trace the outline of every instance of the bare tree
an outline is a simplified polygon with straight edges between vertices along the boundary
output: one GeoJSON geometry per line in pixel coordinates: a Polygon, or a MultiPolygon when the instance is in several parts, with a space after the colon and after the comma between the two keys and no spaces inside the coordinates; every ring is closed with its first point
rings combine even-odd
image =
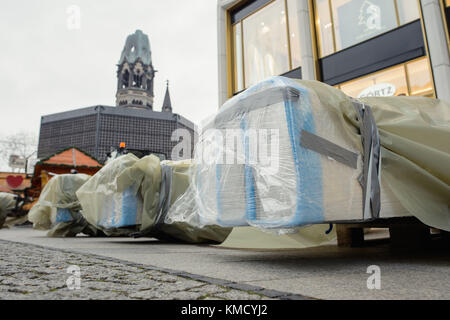
{"type": "MultiPolygon", "coordinates": [[[[0,136],[0,168],[4,169],[5,168],[9,167],[9,159],[11,155],[16,155],[22,158],[28,159],[30,163],[35,157],[35,154],[37,150],[38,139],[36,134],[31,132],[24,131],[20,131],[6,136],[0,136]]],[[[10,168],[13,172],[17,170],[20,172],[21,170],[19,169],[10,168]]],[[[23,171],[25,171],[24,167],[23,171]]]]}

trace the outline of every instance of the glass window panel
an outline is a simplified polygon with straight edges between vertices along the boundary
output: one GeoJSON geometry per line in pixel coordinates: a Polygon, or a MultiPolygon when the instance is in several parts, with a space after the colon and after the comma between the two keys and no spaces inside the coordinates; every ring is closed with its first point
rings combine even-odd
{"type": "Polygon", "coordinates": [[[245,85],[248,87],[270,76],[282,74],[289,71],[289,59],[287,39],[287,25],[284,1],[277,0],[272,3],[261,10],[250,16],[243,21],[244,47],[244,57],[245,85]]]}
{"type": "Polygon", "coordinates": [[[299,18],[298,14],[299,8],[299,0],[288,0],[288,18],[289,22],[290,42],[291,49],[292,67],[293,69],[297,68],[301,66],[301,54],[299,34],[300,27],[299,24],[299,18]]]}
{"type": "Polygon", "coordinates": [[[334,52],[333,41],[333,35],[331,17],[330,13],[331,13],[328,0],[315,0],[315,6],[317,13],[316,22],[317,36],[319,43],[320,52],[320,56],[323,57],[333,53],[334,52]]]}
{"type": "Polygon", "coordinates": [[[403,65],[401,65],[392,69],[373,74],[357,80],[341,85],[341,90],[348,95],[355,98],[361,97],[361,95],[367,96],[396,95],[394,96],[408,95],[408,91],[405,70],[403,65]]]}
{"type": "Polygon", "coordinates": [[[405,24],[412,21],[416,20],[420,18],[420,15],[417,1],[405,0],[397,0],[397,4],[399,13],[400,25],[405,24]]]}
{"type": "Polygon", "coordinates": [[[242,31],[241,22],[233,26],[233,37],[234,59],[234,92],[238,92],[244,90],[243,71],[242,38],[242,31]]]}
{"type": "Polygon", "coordinates": [[[450,0],[446,0],[446,6],[449,7],[450,5],[450,0]]]}
{"type": "Polygon", "coordinates": [[[332,0],[332,5],[333,17],[335,28],[336,46],[336,50],[340,50],[361,42],[397,27],[397,20],[394,2],[393,0],[332,0]]]}
{"type": "Polygon", "coordinates": [[[407,64],[407,69],[409,78],[410,88],[411,95],[430,96],[429,97],[433,96],[433,91],[431,74],[428,63],[427,59],[422,59],[417,61],[411,62],[407,64]]]}

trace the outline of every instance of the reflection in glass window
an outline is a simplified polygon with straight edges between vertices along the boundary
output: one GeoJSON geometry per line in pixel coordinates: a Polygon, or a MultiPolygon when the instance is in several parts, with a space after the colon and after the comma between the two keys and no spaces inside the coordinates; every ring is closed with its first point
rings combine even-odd
{"type": "Polygon", "coordinates": [[[390,0],[332,0],[333,17],[335,26],[336,50],[340,50],[371,38],[377,35],[397,27],[397,22],[394,1],[390,0]]]}
{"type": "Polygon", "coordinates": [[[419,9],[417,5],[411,4],[411,0],[397,0],[397,4],[398,8],[400,23],[401,25],[404,24],[411,22],[420,18],[420,16],[419,9]]]}
{"type": "Polygon", "coordinates": [[[238,92],[244,89],[243,71],[242,50],[242,35],[241,24],[239,23],[233,26],[233,31],[234,65],[234,92],[238,92]]]}
{"type": "Polygon", "coordinates": [[[316,26],[318,33],[318,38],[320,50],[320,56],[325,56],[331,54],[335,51],[333,43],[333,27],[330,13],[329,0],[316,0],[316,7],[317,13],[316,22],[316,26]]]}
{"type": "Polygon", "coordinates": [[[286,14],[283,0],[277,0],[263,9],[250,16],[243,21],[244,47],[244,56],[245,86],[247,87],[258,82],[269,76],[278,75],[289,71],[289,60],[287,36],[286,29],[287,27],[286,14]]]}
{"type": "Polygon", "coordinates": [[[289,27],[290,39],[291,52],[292,68],[293,69],[297,68],[301,66],[301,57],[299,33],[300,28],[299,27],[299,18],[298,13],[299,9],[298,5],[300,0],[287,0],[288,10],[289,27]]]}
{"type": "Polygon", "coordinates": [[[374,37],[390,30],[394,29],[400,25],[413,21],[420,17],[418,5],[417,1],[413,0],[314,0],[316,12],[317,36],[319,42],[321,57],[349,47],[374,37]]]}
{"type": "Polygon", "coordinates": [[[433,91],[431,75],[427,59],[421,59],[407,64],[407,71],[409,76],[410,90],[410,94],[413,95],[427,96],[432,97],[433,95],[433,91]]]}
{"type": "Polygon", "coordinates": [[[384,71],[373,74],[357,80],[352,81],[346,84],[342,84],[340,87],[343,92],[352,97],[357,98],[368,96],[397,96],[408,95],[408,89],[404,65],[400,65],[400,66],[384,71]]]}

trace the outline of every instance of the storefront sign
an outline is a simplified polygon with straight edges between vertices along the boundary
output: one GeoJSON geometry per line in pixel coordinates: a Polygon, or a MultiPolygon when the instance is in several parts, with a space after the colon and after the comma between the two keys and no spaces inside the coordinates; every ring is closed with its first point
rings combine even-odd
{"type": "Polygon", "coordinates": [[[393,84],[387,83],[379,83],[381,84],[376,84],[367,88],[361,92],[358,96],[358,98],[369,97],[383,97],[394,96],[396,92],[396,88],[393,84]]]}

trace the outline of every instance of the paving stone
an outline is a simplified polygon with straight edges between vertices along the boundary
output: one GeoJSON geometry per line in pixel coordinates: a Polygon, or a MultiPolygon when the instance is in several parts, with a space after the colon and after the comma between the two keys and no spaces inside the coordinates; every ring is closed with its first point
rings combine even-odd
{"type": "MultiPolygon", "coordinates": [[[[211,279],[188,274],[180,274],[175,272],[167,273],[145,267],[134,266],[130,263],[81,254],[38,247],[31,245],[0,241],[0,300],[96,300],[129,299],[137,300],[162,299],[196,300],[203,299],[226,299],[259,300],[263,297],[239,290],[239,285],[235,284],[236,288],[231,289],[216,284],[222,282],[215,279],[208,283],[211,279]],[[78,266],[80,270],[80,290],[69,290],[66,281],[74,275],[67,272],[69,266],[78,266]]],[[[243,284],[242,289],[254,288],[243,284]]]]}

